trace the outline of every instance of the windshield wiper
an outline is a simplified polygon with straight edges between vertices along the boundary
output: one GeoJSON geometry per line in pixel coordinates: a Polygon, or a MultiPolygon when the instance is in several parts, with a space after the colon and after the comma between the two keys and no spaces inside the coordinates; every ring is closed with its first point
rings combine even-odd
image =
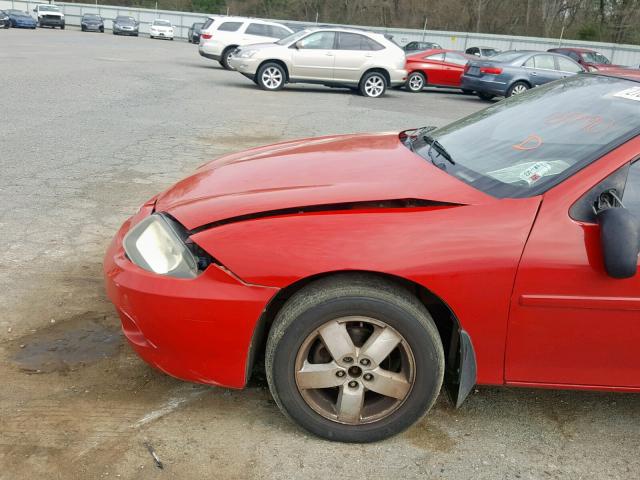
{"type": "Polygon", "coordinates": [[[457,164],[456,163],[451,156],[447,151],[436,139],[429,135],[426,134],[422,136],[423,139],[429,146],[427,153],[428,156],[433,159],[430,154],[432,149],[435,149],[438,153],[438,154],[444,158],[453,165],[457,164]]]}
{"type": "Polygon", "coordinates": [[[412,130],[407,130],[407,132],[413,132],[409,135],[406,135],[406,141],[405,145],[413,152],[415,152],[414,142],[419,139],[422,139],[426,133],[430,132],[438,128],[434,126],[425,126],[412,130]]]}

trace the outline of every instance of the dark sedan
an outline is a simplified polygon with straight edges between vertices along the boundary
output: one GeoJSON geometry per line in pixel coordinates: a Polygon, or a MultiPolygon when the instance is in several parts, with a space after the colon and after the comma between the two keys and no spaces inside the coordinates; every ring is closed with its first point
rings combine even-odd
{"type": "Polygon", "coordinates": [[[26,28],[35,29],[37,25],[36,20],[30,16],[28,12],[13,9],[5,11],[9,18],[11,27],[18,28],[26,28]]]}
{"type": "Polygon", "coordinates": [[[582,66],[564,55],[535,51],[508,51],[495,56],[488,60],[477,60],[468,63],[463,74],[461,84],[462,89],[475,91],[479,97],[485,100],[489,100],[497,96],[509,97],[526,91],[531,88],[556,80],[568,77],[586,71],[582,66]]]}
{"type": "Polygon", "coordinates": [[[81,21],[81,29],[83,32],[90,31],[98,31],[104,33],[104,22],[101,16],[97,14],[83,14],[81,21]]]}
{"type": "Polygon", "coordinates": [[[0,27],[3,28],[10,28],[11,24],[11,21],[9,16],[5,11],[1,10],[0,11],[0,27]]]}
{"type": "Polygon", "coordinates": [[[417,41],[413,41],[408,43],[402,48],[407,54],[411,53],[415,53],[421,51],[436,49],[443,49],[439,44],[432,42],[417,41]]]}
{"type": "Polygon", "coordinates": [[[112,31],[114,35],[128,35],[139,36],[139,25],[137,21],[132,17],[128,16],[117,16],[113,21],[113,27],[112,31]]]}
{"type": "Polygon", "coordinates": [[[187,37],[189,43],[199,43],[201,30],[204,23],[199,22],[201,23],[193,23],[189,29],[188,28],[188,33],[187,37]]]}

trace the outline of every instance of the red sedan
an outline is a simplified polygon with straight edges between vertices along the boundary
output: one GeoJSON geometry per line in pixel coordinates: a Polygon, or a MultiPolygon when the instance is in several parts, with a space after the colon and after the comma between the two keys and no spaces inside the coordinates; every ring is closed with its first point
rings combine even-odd
{"type": "Polygon", "coordinates": [[[466,64],[471,60],[477,60],[476,56],[466,54],[452,50],[434,49],[411,55],[406,58],[406,69],[408,73],[407,81],[405,85],[408,90],[414,92],[420,92],[424,87],[429,86],[455,88],[461,88],[461,80],[466,64]]]}
{"type": "Polygon", "coordinates": [[[141,357],[164,372],[187,381],[237,388],[245,387],[257,358],[264,356],[269,387],[278,405],[289,417],[314,434],[333,440],[363,442],[382,439],[409,427],[431,408],[444,383],[455,405],[460,405],[475,384],[640,392],[640,277],[637,273],[640,232],[640,81],[587,73],[540,87],[442,128],[425,127],[396,134],[346,135],[291,141],[225,156],[200,168],[196,173],[145,203],[119,230],[106,254],[104,268],[108,294],[118,310],[127,339],[141,357]]]}

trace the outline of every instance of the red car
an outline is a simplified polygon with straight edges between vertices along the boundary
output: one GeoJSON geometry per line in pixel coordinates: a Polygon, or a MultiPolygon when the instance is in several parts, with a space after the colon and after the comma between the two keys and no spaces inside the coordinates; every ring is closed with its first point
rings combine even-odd
{"type": "Polygon", "coordinates": [[[118,310],[126,337],[142,358],[166,373],[190,381],[235,388],[245,387],[257,359],[264,357],[269,387],[281,410],[312,433],[332,440],[362,442],[378,440],[403,430],[422,417],[434,403],[444,382],[455,405],[460,405],[475,384],[640,392],[640,277],[637,273],[640,229],[640,81],[586,73],[542,86],[439,129],[428,127],[396,133],[334,136],[285,142],[225,156],[206,165],[146,203],[120,229],[106,253],[104,269],[108,294],[118,310]]]}
{"type": "Polygon", "coordinates": [[[619,65],[613,65],[608,58],[600,53],[590,49],[564,47],[560,48],[552,48],[547,51],[562,54],[571,58],[590,71],[607,70],[612,69],[625,68],[619,65]]]}
{"type": "Polygon", "coordinates": [[[405,85],[408,90],[414,92],[420,92],[424,87],[429,86],[455,88],[461,88],[461,80],[466,64],[471,60],[477,60],[477,56],[469,55],[456,51],[440,49],[433,49],[408,56],[407,55],[405,67],[408,73],[407,81],[405,85]]]}

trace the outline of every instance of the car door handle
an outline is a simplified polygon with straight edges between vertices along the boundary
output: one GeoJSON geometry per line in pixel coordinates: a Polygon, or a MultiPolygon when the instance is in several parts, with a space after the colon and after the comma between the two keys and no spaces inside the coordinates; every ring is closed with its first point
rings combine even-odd
{"type": "Polygon", "coordinates": [[[333,56],[333,53],[329,52],[328,52],[324,55],[329,56],[333,56]]]}
{"type": "Polygon", "coordinates": [[[530,76],[537,76],[537,74],[538,73],[534,72],[529,73],[532,75],[530,76]]]}

